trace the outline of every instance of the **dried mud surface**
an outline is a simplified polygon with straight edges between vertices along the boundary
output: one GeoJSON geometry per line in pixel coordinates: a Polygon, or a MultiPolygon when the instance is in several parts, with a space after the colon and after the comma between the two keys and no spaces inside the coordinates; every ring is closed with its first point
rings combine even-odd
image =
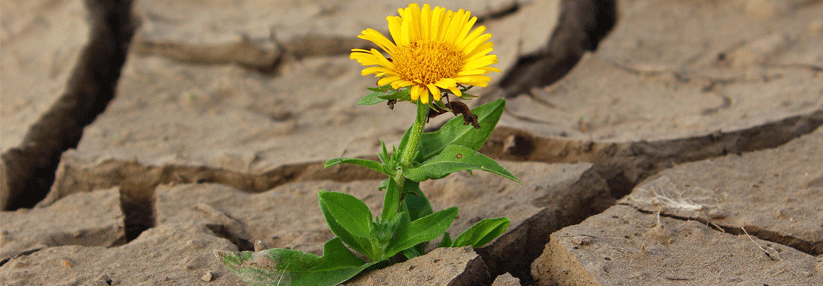
{"type": "MultiPolygon", "coordinates": [[[[480,151],[494,158],[523,181],[521,185],[487,173],[458,173],[421,184],[436,210],[456,205],[461,212],[449,231],[454,236],[483,218],[506,216],[513,222],[502,236],[480,249],[438,249],[425,256],[356,277],[348,285],[567,285],[782,284],[815,285],[823,283],[823,178],[823,128],[823,20],[823,2],[812,0],[658,1],[487,0],[464,3],[443,0],[430,4],[472,11],[491,34],[501,71],[470,106],[505,97],[508,104],[498,127],[480,151]]],[[[379,175],[365,168],[344,166],[323,169],[324,160],[340,156],[373,158],[383,140],[396,145],[413,116],[412,106],[355,105],[375,79],[360,76],[361,66],[348,58],[349,49],[371,47],[355,37],[363,28],[385,29],[385,18],[407,2],[339,1],[109,1],[105,0],[15,1],[2,2],[2,123],[0,178],[0,285],[237,285],[242,283],[211,254],[213,250],[259,250],[276,246],[320,254],[322,243],[332,237],[317,207],[317,190],[344,191],[364,200],[374,213],[382,206],[379,175]]],[[[447,118],[434,118],[427,128],[436,130],[447,118]]]]}

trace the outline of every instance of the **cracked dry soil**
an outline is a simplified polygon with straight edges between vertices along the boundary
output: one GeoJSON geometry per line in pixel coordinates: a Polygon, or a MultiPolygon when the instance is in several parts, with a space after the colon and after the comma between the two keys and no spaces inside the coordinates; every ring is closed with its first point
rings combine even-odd
{"type": "MultiPolygon", "coordinates": [[[[483,218],[505,216],[513,221],[506,233],[482,249],[445,249],[352,279],[348,285],[823,285],[823,68],[823,1],[739,0],[730,1],[594,0],[490,0],[466,2],[443,0],[431,4],[472,11],[493,36],[500,73],[470,106],[506,97],[508,106],[497,129],[482,150],[524,181],[522,185],[483,173],[459,173],[421,185],[435,208],[460,207],[460,214],[449,231],[457,234],[483,218]]],[[[331,237],[317,206],[318,189],[351,193],[378,211],[383,201],[375,189],[382,177],[364,168],[339,166],[323,170],[322,163],[333,156],[374,157],[381,139],[396,145],[409,122],[385,118],[412,118],[412,108],[355,105],[372,79],[360,76],[360,66],[347,58],[351,48],[369,47],[355,36],[363,29],[385,27],[383,16],[409,4],[401,1],[223,1],[11,0],[2,3],[2,57],[0,201],[0,285],[241,285],[213,256],[212,250],[250,250],[280,247],[320,254],[321,244],[331,237]]],[[[428,127],[435,130],[445,119],[436,117],[428,127]]]]}

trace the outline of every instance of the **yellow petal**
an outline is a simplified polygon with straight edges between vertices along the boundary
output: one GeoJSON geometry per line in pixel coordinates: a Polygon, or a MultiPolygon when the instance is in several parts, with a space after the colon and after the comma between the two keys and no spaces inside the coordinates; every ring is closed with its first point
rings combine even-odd
{"type": "Polygon", "coordinates": [[[461,69],[462,70],[467,71],[490,65],[496,62],[496,55],[487,55],[485,56],[480,58],[466,63],[461,69]]]}
{"type": "Polygon", "coordinates": [[[482,43],[488,40],[491,36],[492,35],[487,33],[480,36],[468,43],[464,48],[464,50],[472,51],[478,46],[482,43]]]}
{"type": "Polygon", "coordinates": [[[452,93],[459,97],[462,97],[462,93],[459,88],[455,87],[452,87],[448,88],[452,93]]]}
{"type": "Polygon", "coordinates": [[[484,67],[480,69],[484,69],[489,72],[502,72],[501,70],[494,67],[486,66],[488,67],[484,67]]]}
{"type": "MultiPolygon", "coordinates": [[[[366,68],[361,71],[361,75],[375,74],[382,73],[386,73],[391,71],[383,67],[377,66],[375,67],[368,67],[366,68]]],[[[386,85],[384,84],[379,84],[382,85],[386,85]]]]}
{"type": "Polygon", "coordinates": [[[468,50],[464,48],[470,43],[482,35],[483,32],[485,32],[486,28],[485,26],[479,26],[470,32],[462,41],[457,43],[457,47],[460,49],[465,50],[468,50]]]}
{"type": "MultiPolygon", "coordinates": [[[[416,41],[421,39],[420,24],[421,22],[420,17],[421,10],[417,3],[412,3],[407,9],[409,10],[408,15],[409,15],[409,19],[412,23],[410,31],[410,42],[416,41]]],[[[429,4],[424,4],[427,6],[429,4]]]]}
{"type": "Polygon", "coordinates": [[[379,86],[383,86],[400,80],[402,78],[395,76],[388,76],[390,77],[385,77],[378,80],[377,85],[379,86]]]}
{"type": "Polygon", "coordinates": [[[399,40],[400,40],[401,37],[402,19],[401,17],[394,16],[390,16],[386,18],[388,23],[390,34],[391,35],[393,40],[395,44],[400,44],[399,40]]]}
{"type": "Polygon", "coordinates": [[[457,82],[455,79],[451,78],[443,78],[436,82],[435,85],[441,88],[448,89],[448,88],[456,86],[457,82]]]}
{"type": "Polygon", "coordinates": [[[414,101],[418,100],[419,97],[422,89],[421,86],[417,85],[412,85],[410,92],[411,100],[414,101]]]}
{"type": "Polygon", "coordinates": [[[400,42],[397,42],[398,46],[407,46],[411,43],[412,23],[410,18],[404,17],[403,20],[401,27],[401,33],[400,42]]]}
{"type": "Polygon", "coordinates": [[[433,96],[435,100],[439,100],[440,98],[441,93],[438,87],[434,84],[428,84],[427,86],[429,91],[430,91],[433,96]]]}
{"type": "Polygon", "coordinates": [[[394,89],[398,89],[412,85],[413,83],[409,81],[400,80],[392,82],[392,88],[394,89]]]}
{"type": "Polygon", "coordinates": [[[453,15],[449,23],[446,27],[446,31],[443,40],[451,44],[454,44],[454,42],[457,38],[462,28],[462,26],[465,22],[465,11],[461,9],[453,15]]]}
{"type": "Polygon", "coordinates": [[[486,42],[477,47],[472,51],[468,51],[467,56],[466,54],[467,59],[465,60],[469,61],[473,60],[473,59],[481,57],[493,51],[493,43],[491,42],[486,42]]]}
{"type": "Polygon", "coordinates": [[[423,27],[430,30],[431,35],[428,39],[437,41],[439,38],[439,29],[443,16],[444,8],[436,7],[432,16],[431,23],[424,23],[423,27]]]}
{"type": "Polygon", "coordinates": [[[371,49],[371,54],[379,61],[381,66],[392,69],[396,69],[395,68],[394,64],[384,57],[379,51],[375,49],[371,49]]]}
{"type": "Polygon", "coordinates": [[[421,32],[421,36],[423,40],[427,40],[431,39],[430,31],[431,31],[429,28],[431,24],[430,24],[433,19],[432,16],[432,11],[429,7],[429,4],[424,4],[423,8],[421,12],[421,20],[420,24],[422,27],[421,32]]]}
{"type": "MultiPolygon", "coordinates": [[[[471,18],[466,24],[461,27],[461,31],[457,38],[455,40],[454,44],[457,45],[461,44],[467,37],[473,26],[476,22],[477,21],[477,17],[471,17],[471,18]]],[[[466,17],[470,17],[470,12],[467,11],[467,13],[466,17]]]]}
{"type": "Polygon", "coordinates": [[[357,38],[365,39],[373,42],[381,48],[388,53],[392,54],[396,47],[393,43],[380,33],[377,31],[372,29],[368,29],[363,31],[361,35],[357,38]]]}

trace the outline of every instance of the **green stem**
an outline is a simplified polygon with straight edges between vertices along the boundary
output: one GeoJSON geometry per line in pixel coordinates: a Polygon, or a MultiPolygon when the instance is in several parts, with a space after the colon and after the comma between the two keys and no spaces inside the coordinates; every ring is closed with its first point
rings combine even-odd
{"type": "MultiPolygon", "coordinates": [[[[419,145],[428,114],[429,106],[418,101],[417,104],[417,112],[416,119],[411,129],[407,143],[404,150],[400,150],[402,151],[400,164],[403,168],[407,168],[411,167],[414,159],[414,157],[419,145]]],[[[405,194],[405,178],[402,169],[399,169],[394,178],[398,186],[401,203],[405,194]]]]}

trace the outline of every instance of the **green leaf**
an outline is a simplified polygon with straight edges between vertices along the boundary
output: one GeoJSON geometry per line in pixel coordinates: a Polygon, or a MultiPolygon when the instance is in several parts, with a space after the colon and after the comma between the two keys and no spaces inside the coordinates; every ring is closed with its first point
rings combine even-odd
{"type": "Polygon", "coordinates": [[[375,92],[380,92],[387,91],[392,89],[391,84],[387,84],[379,87],[367,87],[368,90],[375,92]]]}
{"type": "Polygon", "coordinates": [[[441,153],[415,168],[403,169],[404,176],[412,180],[420,182],[429,179],[438,179],[446,176],[454,172],[465,170],[481,170],[497,174],[520,183],[520,180],[492,159],[465,146],[452,144],[447,146],[441,153]]]}
{"type": "Polygon", "coordinates": [[[396,239],[390,244],[386,251],[386,256],[390,257],[404,250],[415,246],[423,242],[427,242],[436,238],[445,232],[458,214],[458,210],[455,206],[447,209],[439,211],[419,219],[413,221],[404,229],[399,229],[396,239]]]}
{"type": "Polygon", "coordinates": [[[390,177],[388,180],[389,181],[386,190],[381,218],[385,221],[394,216],[397,212],[399,208],[400,200],[400,195],[399,190],[397,184],[394,179],[390,177]]]}
{"type": "MultiPolygon", "coordinates": [[[[343,242],[354,250],[370,258],[374,258],[378,255],[373,250],[370,240],[367,238],[353,235],[342,226],[332,215],[329,207],[320,200],[321,211],[330,229],[335,236],[339,237],[343,242]]],[[[371,223],[370,218],[368,223],[371,223]]],[[[326,191],[321,191],[322,193],[326,191]]]]}
{"type": "Polygon", "coordinates": [[[378,96],[380,98],[386,100],[387,100],[410,101],[410,88],[401,88],[403,89],[395,90],[389,90],[378,96]]]}
{"type": "Polygon", "coordinates": [[[478,121],[481,127],[480,129],[476,129],[469,125],[464,125],[462,115],[450,120],[437,131],[424,133],[422,134],[419,152],[415,160],[417,162],[423,162],[433,157],[442,151],[446,146],[454,144],[465,146],[476,151],[480,149],[493,131],[505,108],[505,99],[501,99],[479,106],[471,111],[478,116],[478,121]]]}
{"type": "Polygon", "coordinates": [[[421,255],[421,252],[416,249],[417,248],[411,247],[413,248],[409,248],[402,251],[406,259],[411,259],[417,257],[421,255]]]}
{"type": "MultiPolygon", "coordinates": [[[[413,125],[406,130],[397,147],[398,150],[405,150],[406,147],[407,149],[408,142],[413,125]]],[[[399,153],[395,150],[394,149],[393,156],[397,156],[399,159],[399,153]]]]}
{"type": "Polygon", "coordinates": [[[353,164],[361,166],[366,167],[375,171],[383,173],[392,176],[390,172],[384,168],[384,165],[379,162],[371,160],[355,158],[334,158],[329,160],[325,163],[324,168],[326,168],[343,163],[353,164]]]}
{"type": "Polygon", "coordinates": [[[502,218],[485,219],[475,224],[456,238],[452,244],[452,247],[456,247],[471,246],[475,248],[481,247],[494,239],[503,233],[504,233],[510,222],[509,218],[501,217],[502,218]]]}
{"type": "Polygon", "coordinates": [[[241,252],[215,251],[215,255],[236,275],[248,284],[255,285],[337,285],[350,279],[369,267],[381,262],[366,263],[348,250],[339,238],[334,238],[324,244],[323,257],[288,249],[271,249],[258,252],[245,251],[241,252]]]}
{"type": "Polygon", "coordinates": [[[442,247],[452,247],[453,241],[451,240],[449,232],[445,232],[441,241],[438,245],[437,247],[439,248],[442,247]]]}
{"type": "Polygon", "coordinates": [[[382,152],[377,154],[380,160],[381,160],[382,164],[387,165],[389,165],[388,164],[390,157],[387,151],[387,149],[384,141],[380,139],[382,147],[382,152]]]}
{"type": "Polygon", "coordinates": [[[409,213],[410,219],[413,221],[426,216],[432,214],[433,210],[428,199],[419,187],[419,183],[411,180],[405,180],[405,190],[406,194],[403,200],[404,211],[409,213]]]}
{"type": "Polygon", "coordinates": [[[383,92],[380,92],[376,91],[371,93],[370,93],[364,97],[359,100],[357,104],[360,105],[373,105],[382,102],[387,100],[379,97],[379,96],[383,95],[383,92]]]}
{"type": "Polygon", "coordinates": [[[320,204],[326,206],[332,216],[342,227],[355,236],[366,237],[370,236],[371,213],[367,205],[360,200],[353,196],[345,193],[323,191],[319,191],[319,195],[320,204]]]}

